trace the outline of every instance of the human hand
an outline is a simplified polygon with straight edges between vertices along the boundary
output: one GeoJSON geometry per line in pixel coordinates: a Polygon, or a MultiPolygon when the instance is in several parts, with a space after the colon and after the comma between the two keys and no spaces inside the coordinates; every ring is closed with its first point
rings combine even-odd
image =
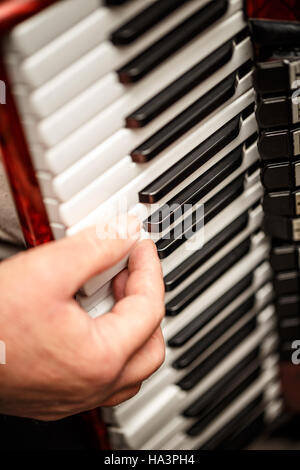
{"type": "MultiPolygon", "coordinates": [[[[138,241],[140,226],[135,218],[130,217],[122,222],[128,223],[128,238],[99,240],[95,228],[90,228],[72,237],[38,247],[20,254],[0,264],[0,339],[5,342],[7,365],[0,365],[0,413],[43,420],[55,420],[101,406],[114,406],[136,395],[142,382],[160,367],[164,359],[164,343],[160,326],[164,313],[164,292],[161,267],[153,241],[138,241]],[[113,283],[116,302],[112,311],[96,319],[91,319],[73,299],[74,294],[88,279],[112,266],[126,256],[130,252],[128,268],[117,276],[113,283]]],[[[118,234],[119,226],[112,224],[111,230],[118,234]]]]}

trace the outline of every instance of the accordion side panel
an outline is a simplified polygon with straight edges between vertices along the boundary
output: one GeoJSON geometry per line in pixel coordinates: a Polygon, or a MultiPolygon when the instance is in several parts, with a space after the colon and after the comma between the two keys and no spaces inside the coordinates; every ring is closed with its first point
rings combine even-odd
{"type": "Polygon", "coordinates": [[[0,77],[5,86],[5,104],[0,105],[0,128],[1,146],[4,162],[7,172],[25,240],[26,244],[31,247],[51,241],[53,238],[44,204],[36,177],[34,173],[29,153],[13,98],[10,91],[9,81],[4,70],[3,64],[0,64],[0,77]]]}

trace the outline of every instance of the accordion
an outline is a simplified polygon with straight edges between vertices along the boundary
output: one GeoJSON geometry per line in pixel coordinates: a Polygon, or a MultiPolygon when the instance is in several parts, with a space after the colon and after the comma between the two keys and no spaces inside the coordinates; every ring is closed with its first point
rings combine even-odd
{"type": "MultiPolygon", "coordinates": [[[[155,241],[162,266],[166,290],[166,316],[161,327],[167,344],[165,364],[144,383],[138,396],[114,408],[100,410],[96,415],[96,428],[103,447],[106,434],[112,449],[242,449],[266,427],[276,422],[286,408],[299,411],[300,405],[294,385],[297,380],[298,367],[292,363],[293,343],[300,337],[300,191],[300,106],[294,100],[300,73],[299,25],[300,11],[296,1],[188,0],[106,0],[13,1],[0,4],[0,22],[2,57],[0,68],[0,130],[3,158],[26,243],[29,247],[74,234],[83,228],[105,220],[122,207],[142,219],[146,235],[155,241]]],[[[114,304],[109,281],[127,265],[125,261],[87,282],[75,298],[92,318],[104,314],[114,304]]]]}

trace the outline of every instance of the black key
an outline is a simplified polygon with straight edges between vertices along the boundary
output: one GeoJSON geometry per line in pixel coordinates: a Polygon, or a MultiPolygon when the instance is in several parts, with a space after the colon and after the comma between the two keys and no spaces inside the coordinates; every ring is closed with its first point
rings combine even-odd
{"type": "Polygon", "coordinates": [[[298,129],[292,131],[285,129],[277,131],[269,132],[263,131],[260,136],[258,146],[261,158],[265,161],[281,160],[288,159],[294,160],[294,156],[300,155],[300,130],[298,129]]]}
{"type": "Polygon", "coordinates": [[[229,41],[215,52],[210,55],[188,71],[183,75],[144,104],[132,113],[126,118],[126,124],[128,128],[134,128],[143,127],[182,97],[228,62],[232,56],[233,48],[233,41],[229,41]]]}
{"type": "Polygon", "coordinates": [[[116,45],[128,45],[141,36],[164,19],[165,18],[190,0],[158,0],[122,25],[115,31],[111,34],[111,41],[116,45]]]}
{"type": "Polygon", "coordinates": [[[290,245],[282,244],[277,246],[275,244],[272,248],[270,256],[270,261],[273,271],[277,272],[291,270],[298,270],[300,267],[299,263],[300,259],[300,247],[296,245],[290,245]]]}
{"type": "Polygon", "coordinates": [[[299,317],[300,311],[300,297],[297,295],[288,295],[290,296],[285,296],[279,297],[276,301],[276,312],[278,317],[280,318],[295,317],[299,317]]]}
{"type": "Polygon", "coordinates": [[[228,123],[190,152],[183,158],[145,188],[139,192],[139,201],[142,203],[149,203],[149,204],[157,202],[169,192],[176,187],[190,175],[202,166],[223,148],[235,139],[239,135],[241,116],[241,114],[228,123]]]}
{"type": "Polygon", "coordinates": [[[265,194],[263,201],[263,208],[266,213],[271,214],[278,216],[291,217],[295,216],[300,215],[300,191],[293,192],[289,191],[279,191],[265,194]]]}
{"type": "Polygon", "coordinates": [[[184,205],[194,205],[199,201],[219,184],[228,176],[232,174],[242,163],[243,159],[243,146],[241,145],[220,161],[196,179],[159,209],[150,216],[150,220],[151,228],[156,227],[163,227],[163,230],[180,218],[184,213],[184,205]]]}
{"type": "Polygon", "coordinates": [[[200,395],[195,402],[186,409],[183,414],[187,417],[194,418],[205,414],[207,409],[212,409],[224,392],[225,393],[230,388],[232,383],[238,379],[245,369],[249,368],[252,363],[257,363],[258,358],[259,356],[260,348],[258,347],[239,362],[231,369],[205,393],[200,395]]]}
{"type": "Polygon", "coordinates": [[[232,223],[204,245],[200,250],[193,252],[192,256],[188,258],[167,275],[164,277],[165,288],[167,292],[171,291],[187,278],[192,273],[197,269],[222,247],[231,240],[239,233],[246,228],[249,219],[248,216],[248,212],[247,212],[236,219],[232,223]]]}
{"type": "Polygon", "coordinates": [[[207,5],[196,12],[141,53],[118,70],[119,80],[124,83],[136,82],[185,45],[212,24],[224,15],[228,7],[228,0],[214,0],[207,5]]]}
{"type": "Polygon", "coordinates": [[[261,172],[262,182],[266,189],[270,191],[285,189],[290,189],[295,188],[300,186],[300,160],[294,163],[286,162],[275,163],[264,165],[261,172]]]}
{"type": "Polygon", "coordinates": [[[173,367],[177,369],[183,369],[189,366],[217,340],[239,320],[247,313],[253,308],[255,300],[255,296],[252,296],[230,314],[226,319],[214,328],[214,329],[192,346],[178,358],[173,362],[173,367]]]}
{"type": "Polygon", "coordinates": [[[253,279],[253,274],[251,273],[244,278],[235,285],[227,292],[215,302],[211,305],[175,335],[167,342],[170,347],[180,347],[187,343],[193,336],[197,333],[214,318],[223,310],[234,300],[240,295],[247,289],[251,286],[253,279]]]}
{"type": "Polygon", "coordinates": [[[294,103],[290,97],[285,97],[283,96],[281,97],[263,98],[258,101],[256,114],[258,123],[260,128],[265,129],[269,129],[278,127],[291,126],[300,122],[300,105],[294,103]]]}
{"type": "Polygon", "coordinates": [[[134,162],[141,163],[149,161],[170,145],[224,103],[234,95],[236,87],[236,73],[233,73],[210,91],[196,101],[182,112],[175,118],[164,126],[138,147],[130,153],[134,162]]]}
{"type": "Polygon", "coordinates": [[[216,433],[205,443],[201,446],[199,450],[213,450],[225,444],[225,440],[230,438],[234,433],[238,433],[241,427],[245,427],[262,415],[264,406],[263,403],[264,395],[265,394],[261,393],[254,399],[244,408],[231,420],[216,433]]]}
{"type": "MultiPolygon", "coordinates": [[[[168,233],[156,243],[159,257],[162,259],[167,257],[187,240],[191,238],[195,233],[203,228],[203,224],[206,224],[216,216],[240,195],[242,194],[244,186],[244,175],[241,176],[228,185],[211,199],[204,205],[204,218],[199,219],[198,212],[194,211],[191,216],[190,216],[178,224],[168,233]]],[[[152,232],[152,225],[148,226],[148,230],[152,232]]]]}
{"type": "Polygon", "coordinates": [[[212,284],[244,256],[248,253],[251,245],[250,239],[247,239],[235,248],[234,251],[228,254],[214,266],[213,266],[197,279],[166,304],[166,316],[173,316],[177,315],[206,289],[212,284]]]}
{"type": "Polygon", "coordinates": [[[230,433],[220,444],[217,448],[217,450],[234,450],[234,451],[246,449],[254,440],[261,436],[265,428],[265,418],[264,407],[265,406],[261,405],[243,420],[239,423],[238,427],[235,431],[230,433]]]}
{"type": "Polygon", "coordinates": [[[261,369],[256,363],[249,371],[244,371],[240,376],[234,384],[233,382],[231,388],[227,394],[223,394],[222,401],[218,401],[212,409],[208,410],[206,415],[205,415],[186,431],[188,435],[193,437],[197,436],[215,419],[236,399],[252,385],[254,381],[258,379],[260,375],[261,369]]]}
{"type": "Polygon", "coordinates": [[[286,295],[300,292],[300,275],[299,271],[289,271],[287,272],[277,273],[274,278],[274,286],[275,292],[277,296],[286,295]]]}
{"type": "Polygon", "coordinates": [[[228,355],[246,338],[255,330],[256,326],[256,316],[249,321],[233,335],[221,346],[212,354],[200,364],[179,381],[178,386],[182,389],[186,391],[190,390],[194,387],[215,367],[228,355]]]}
{"type": "Polygon", "coordinates": [[[122,5],[126,3],[129,3],[129,0],[104,0],[104,4],[107,6],[118,6],[122,5]]]}
{"type": "Polygon", "coordinates": [[[300,241],[300,218],[289,218],[275,215],[265,214],[264,219],[264,230],[270,237],[277,238],[281,240],[300,241]]]}

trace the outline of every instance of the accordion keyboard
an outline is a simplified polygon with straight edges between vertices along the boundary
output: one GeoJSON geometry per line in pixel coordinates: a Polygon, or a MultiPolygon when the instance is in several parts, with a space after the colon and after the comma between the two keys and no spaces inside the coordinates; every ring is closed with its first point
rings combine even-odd
{"type": "MultiPolygon", "coordinates": [[[[260,203],[263,192],[259,176],[256,121],[254,110],[255,95],[252,85],[252,46],[244,16],[242,0],[134,0],[128,1],[62,0],[15,27],[5,38],[5,62],[13,93],[54,238],[69,236],[90,225],[95,225],[121,210],[137,215],[144,223],[144,236],[155,240],[162,265],[166,289],[166,315],[162,327],[166,343],[166,362],[145,384],[137,396],[116,408],[102,410],[113,449],[208,449],[241,447],[281,413],[282,405],[278,374],[277,340],[270,266],[268,259],[269,243],[261,229],[263,213],[260,203]]],[[[78,302],[93,317],[104,314],[113,304],[110,280],[127,265],[125,258],[117,266],[87,282],[77,295],[78,302]]]]}

